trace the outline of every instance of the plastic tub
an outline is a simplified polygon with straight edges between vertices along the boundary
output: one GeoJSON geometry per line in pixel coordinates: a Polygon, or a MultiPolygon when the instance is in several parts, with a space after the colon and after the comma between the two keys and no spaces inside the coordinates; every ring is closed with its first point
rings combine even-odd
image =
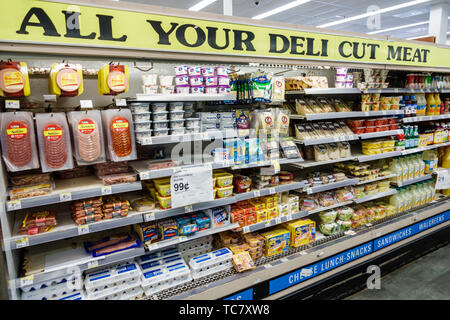
{"type": "Polygon", "coordinates": [[[167,129],[154,129],[153,131],[153,135],[156,136],[167,136],[169,134],[169,130],[167,129]]]}
{"type": "Polygon", "coordinates": [[[167,103],[163,102],[159,103],[152,103],[151,108],[153,113],[158,113],[166,111],[167,105],[167,103]]]}
{"type": "Polygon", "coordinates": [[[377,132],[388,131],[389,129],[389,125],[383,125],[379,126],[376,126],[375,128],[375,132],[377,132]]]}
{"type": "Polygon", "coordinates": [[[228,86],[219,85],[218,88],[218,93],[221,94],[226,94],[231,92],[231,88],[228,86]]]}
{"type": "Polygon", "coordinates": [[[231,185],[232,185],[233,179],[233,174],[224,172],[222,173],[216,173],[212,176],[216,178],[216,186],[219,187],[227,187],[231,185]]]}
{"type": "Polygon", "coordinates": [[[229,86],[230,84],[230,78],[229,80],[228,76],[217,76],[217,84],[220,86],[229,86]]]}
{"type": "Polygon", "coordinates": [[[184,76],[176,76],[175,79],[175,84],[176,86],[185,85],[189,85],[189,77],[186,75],[182,75],[184,76]]]}
{"type": "Polygon", "coordinates": [[[154,112],[152,115],[154,121],[160,121],[167,120],[168,111],[163,111],[161,112],[154,112]]]}
{"type": "Polygon", "coordinates": [[[397,130],[399,125],[396,123],[394,124],[389,124],[389,130],[397,130]]]}
{"type": "Polygon", "coordinates": [[[206,87],[205,89],[205,93],[208,94],[217,94],[218,92],[218,87],[216,86],[212,86],[214,87],[206,87]]]}
{"type": "Polygon", "coordinates": [[[147,121],[147,122],[134,123],[134,128],[135,132],[140,132],[147,131],[151,130],[151,121],[147,121]]]}
{"type": "Polygon", "coordinates": [[[233,192],[233,186],[231,185],[232,186],[222,187],[217,187],[217,195],[216,193],[217,198],[224,198],[232,196],[233,192]]]}
{"type": "Polygon", "coordinates": [[[175,86],[175,93],[178,94],[189,94],[190,90],[190,86],[188,85],[182,85],[178,86],[175,86]]]}
{"type": "Polygon", "coordinates": [[[371,105],[371,111],[379,111],[379,104],[380,106],[379,102],[372,102],[371,105]]]}
{"type": "Polygon", "coordinates": [[[399,110],[399,104],[397,103],[395,104],[391,104],[391,109],[389,110],[399,110]]]}
{"type": "Polygon", "coordinates": [[[143,87],[142,85],[143,91],[143,93],[146,94],[156,94],[158,93],[158,89],[159,87],[157,85],[153,86],[148,86],[144,85],[143,87]]]}
{"type": "Polygon", "coordinates": [[[188,73],[188,66],[184,65],[174,66],[175,75],[179,76],[180,75],[187,75],[188,73]]]}
{"type": "Polygon", "coordinates": [[[184,102],[184,109],[185,111],[190,110],[194,110],[194,104],[196,103],[192,102],[184,102]]]}
{"type": "Polygon", "coordinates": [[[364,120],[351,120],[347,121],[347,122],[349,126],[354,128],[357,127],[363,127],[364,125],[364,120]]]}
{"type": "Polygon", "coordinates": [[[200,118],[185,118],[185,125],[187,128],[198,127],[200,126],[200,118]]]}
{"type": "Polygon", "coordinates": [[[353,133],[358,134],[366,133],[365,132],[366,127],[354,127],[356,128],[352,128],[353,133]]]}
{"type": "Polygon", "coordinates": [[[185,134],[185,128],[178,128],[176,129],[171,129],[170,132],[171,135],[181,135],[185,134]]]}
{"type": "Polygon", "coordinates": [[[218,85],[218,80],[216,76],[209,76],[205,77],[205,86],[208,87],[213,87],[218,85]]]}
{"type": "Polygon", "coordinates": [[[185,128],[185,133],[187,134],[196,133],[200,132],[200,127],[192,127],[190,128],[185,128]]]}
{"type": "Polygon", "coordinates": [[[147,104],[131,104],[130,107],[130,109],[133,114],[138,113],[145,113],[149,112],[149,105],[147,104]]]}
{"type": "Polygon", "coordinates": [[[376,128],[375,126],[371,126],[369,127],[365,127],[365,133],[370,133],[375,132],[375,128],[376,128]]]}
{"type": "Polygon", "coordinates": [[[151,113],[149,112],[145,113],[143,113],[135,114],[131,115],[133,116],[133,122],[136,123],[142,122],[146,122],[150,121],[151,113]]]}
{"type": "Polygon", "coordinates": [[[165,87],[172,86],[173,84],[173,80],[174,76],[170,75],[159,75],[159,80],[160,86],[165,87]]]}
{"type": "Polygon", "coordinates": [[[165,196],[160,196],[158,192],[156,195],[158,202],[160,205],[162,209],[167,209],[171,208],[171,196],[163,197],[165,196]]]}
{"type": "Polygon", "coordinates": [[[215,69],[212,67],[204,67],[206,68],[202,68],[202,75],[205,76],[214,76],[215,74],[215,69]]]}
{"type": "Polygon", "coordinates": [[[183,128],[184,124],[184,120],[170,120],[170,128],[173,129],[183,128]]]}
{"type": "Polygon", "coordinates": [[[140,132],[136,132],[136,139],[141,140],[147,138],[151,138],[152,134],[152,130],[151,129],[149,130],[140,132]]]}
{"type": "Polygon", "coordinates": [[[203,94],[205,92],[205,88],[202,86],[192,86],[191,85],[189,93],[190,92],[192,94],[203,94]]]}
{"type": "Polygon", "coordinates": [[[383,103],[381,103],[381,110],[391,110],[391,104],[383,103]]]}
{"type": "Polygon", "coordinates": [[[158,121],[153,121],[152,127],[154,128],[152,129],[167,129],[169,125],[169,121],[167,120],[160,120],[158,121]]]}
{"type": "Polygon", "coordinates": [[[153,86],[157,85],[157,74],[151,74],[147,75],[142,75],[142,81],[144,85],[149,86],[153,86]]]}
{"type": "Polygon", "coordinates": [[[196,112],[192,110],[189,110],[185,111],[184,117],[185,119],[188,118],[194,118],[196,117],[195,113],[196,112]]]}
{"type": "Polygon", "coordinates": [[[215,68],[216,74],[219,76],[226,76],[228,77],[229,72],[230,74],[230,69],[227,67],[221,66],[219,66],[215,68]]]}
{"type": "Polygon", "coordinates": [[[188,74],[191,76],[197,76],[202,74],[202,68],[199,66],[192,66],[188,68],[188,74]]]}
{"type": "Polygon", "coordinates": [[[371,111],[371,102],[363,102],[361,105],[361,111],[366,112],[371,111]]]}
{"type": "Polygon", "coordinates": [[[163,179],[159,180],[154,180],[156,190],[157,190],[160,196],[165,197],[171,196],[171,190],[170,183],[170,179],[163,179]]]}
{"type": "Polygon", "coordinates": [[[170,120],[183,120],[184,112],[185,111],[171,111],[170,114],[170,120]]]}
{"type": "Polygon", "coordinates": [[[202,86],[203,84],[203,76],[199,75],[195,75],[197,76],[189,76],[189,84],[192,86],[202,86]]]}
{"type": "Polygon", "coordinates": [[[370,120],[365,120],[364,123],[365,126],[375,126],[375,119],[368,119],[370,120]]]}
{"type": "Polygon", "coordinates": [[[183,107],[184,103],[182,102],[172,102],[170,103],[169,104],[169,110],[172,111],[182,111],[183,109],[183,107]]]}
{"type": "Polygon", "coordinates": [[[379,119],[375,119],[375,126],[377,126],[386,125],[387,123],[387,119],[385,118],[381,118],[379,119]]]}
{"type": "Polygon", "coordinates": [[[175,90],[175,87],[173,86],[161,86],[161,93],[164,94],[174,94],[175,90]]]}

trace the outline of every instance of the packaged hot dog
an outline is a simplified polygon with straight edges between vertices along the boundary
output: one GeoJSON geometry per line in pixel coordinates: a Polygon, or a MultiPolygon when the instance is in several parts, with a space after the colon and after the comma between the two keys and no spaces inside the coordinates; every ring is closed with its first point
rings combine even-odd
{"type": "Polygon", "coordinates": [[[108,109],[102,111],[102,117],[105,134],[108,140],[107,153],[110,160],[115,162],[133,160],[137,159],[135,143],[135,137],[131,111],[128,109],[108,109]]]}
{"type": "Polygon", "coordinates": [[[25,62],[17,62],[9,60],[10,61],[0,61],[0,96],[9,97],[13,97],[30,96],[30,88],[27,65],[25,62]]]}
{"type": "Polygon", "coordinates": [[[1,136],[2,154],[8,171],[20,171],[39,168],[39,160],[37,152],[33,117],[31,112],[4,112],[1,118],[1,136]]]}
{"type": "Polygon", "coordinates": [[[106,158],[104,145],[104,141],[101,112],[98,110],[89,110],[85,111],[73,111],[68,113],[68,117],[72,132],[74,155],[78,165],[88,165],[105,162],[106,158]]]}
{"type": "Polygon", "coordinates": [[[52,64],[50,72],[49,90],[50,94],[52,94],[63,97],[72,97],[80,95],[83,93],[83,83],[82,66],[79,64],[71,64],[67,63],[56,63],[52,64]]]}
{"type": "Polygon", "coordinates": [[[74,167],[72,156],[72,149],[70,140],[69,127],[67,122],[65,113],[36,113],[36,129],[39,148],[40,160],[43,173],[44,172],[48,172],[71,169],[74,167]]]}
{"type": "Polygon", "coordinates": [[[129,70],[127,65],[115,65],[111,63],[104,66],[99,70],[98,77],[98,90],[99,94],[104,95],[116,95],[122,93],[127,92],[129,87],[129,70]]]}

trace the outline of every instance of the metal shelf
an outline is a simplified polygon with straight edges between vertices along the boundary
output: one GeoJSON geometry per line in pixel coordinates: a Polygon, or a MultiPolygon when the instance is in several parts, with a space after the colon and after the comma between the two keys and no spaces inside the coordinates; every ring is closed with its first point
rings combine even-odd
{"type": "Polygon", "coordinates": [[[354,202],[358,204],[361,203],[377,199],[395,194],[397,193],[397,191],[396,189],[392,189],[390,190],[372,195],[359,198],[360,199],[354,199],[354,202]]]}
{"type": "Polygon", "coordinates": [[[288,95],[314,95],[341,94],[360,94],[361,90],[357,88],[305,88],[305,89],[297,91],[286,91],[285,94],[288,95]]]}
{"type": "Polygon", "coordinates": [[[372,155],[361,155],[357,156],[357,160],[360,162],[364,162],[376,160],[381,159],[394,157],[402,155],[402,152],[400,151],[392,151],[394,152],[389,152],[372,155]]]}
{"type": "Polygon", "coordinates": [[[316,139],[300,140],[294,139],[294,143],[295,142],[299,144],[304,144],[305,146],[312,145],[323,144],[339,142],[345,141],[349,141],[358,140],[360,136],[356,135],[347,135],[343,136],[335,136],[316,139]]]}
{"type": "Polygon", "coordinates": [[[433,176],[432,174],[428,174],[417,178],[412,179],[400,182],[401,183],[395,183],[398,187],[402,187],[405,186],[419,182],[431,179],[433,176]]]}
{"type": "Polygon", "coordinates": [[[178,236],[173,239],[161,241],[156,243],[147,245],[147,251],[152,252],[161,249],[170,247],[180,243],[200,238],[206,236],[234,229],[239,228],[239,223],[234,223],[221,227],[213,228],[206,230],[197,232],[191,236],[178,236]]]}
{"type": "Polygon", "coordinates": [[[366,180],[360,181],[356,184],[359,185],[375,182],[377,181],[389,179],[398,176],[395,174],[391,174],[391,175],[379,177],[375,179],[370,180],[366,180]]]}
{"type": "Polygon", "coordinates": [[[222,95],[214,94],[142,94],[138,93],[135,98],[126,100],[129,102],[160,102],[158,101],[165,102],[173,102],[184,101],[188,102],[193,101],[232,101],[236,100],[236,96],[233,94],[226,94],[222,95]]]}
{"type": "Polygon", "coordinates": [[[420,116],[404,118],[401,120],[405,123],[409,123],[425,121],[438,120],[446,119],[450,119],[450,113],[447,114],[437,115],[424,116],[420,116]]]}
{"type": "Polygon", "coordinates": [[[62,180],[57,180],[55,184],[55,189],[50,194],[46,195],[7,201],[6,206],[7,211],[10,211],[29,208],[58,203],[100,196],[108,194],[113,194],[141,190],[142,186],[140,181],[129,183],[117,184],[109,186],[104,186],[101,180],[93,176],[85,177],[62,180]]]}
{"type": "Polygon", "coordinates": [[[343,158],[325,161],[317,161],[309,160],[296,164],[290,164],[296,167],[305,168],[313,167],[318,166],[336,163],[348,161],[357,160],[358,159],[354,156],[351,157],[343,158]]]}
{"type": "Polygon", "coordinates": [[[300,115],[291,115],[291,119],[297,119],[316,120],[339,119],[351,118],[360,117],[372,117],[376,116],[395,115],[399,115],[404,114],[404,110],[382,110],[380,111],[369,111],[365,112],[361,111],[341,112],[320,113],[314,114],[307,114],[306,116],[300,115]]]}
{"type": "Polygon", "coordinates": [[[283,223],[293,220],[299,219],[308,216],[310,213],[306,211],[300,211],[289,215],[278,217],[265,221],[247,226],[242,227],[242,232],[243,234],[267,228],[271,226],[277,225],[283,223]]]}
{"type": "Polygon", "coordinates": [[[309,187],[305,188],[306,193],[308,194],[312,194],[325,191],[339,188],[343,187],[357,184],[359,181],[358,177],[353,179],[348,179],[341,181],[338,182],[325,184],[317,186],[309,187]]]}
{"type": "Polygon", "coordinates": [[[202,141],[215,139],[219,139],[234,138],[238,136],[235,130],[229,131],[225,131],[227,132],[217,130],[217,131],[206,132],[202,132],[189,134],[177,135],[157,136],[153,136],[149,138],[144,138],[138,141],[141,145],[154,145],[176,143],[183,142],[202,141]]]}
{"type": "Polygon", "coordinates": [[[397,130],[392,130],[376,132],[371,133],[367,133],[359,134],[359,137],[362,139],[366,139],[383,137],[401,134],[403,133],[403,130],[399,129],[397,130]]]}
{"type": "Polygon", "coordinates": [[[423,147],[409,149],[401,151],[401,155],[406,155],[415,153],[420,152],[427,151],[425,150],[430,150],[445,146],[449,146],[450,144],[450,142],[446,142],[446,143],[435,144],[423,147]]]}
{"type": "Polygon", "coordinates": [[[270,166],[274,163],[272,162],[278,162],[280,165],[285,164],[289,164],[301,162],[305,161],[301,158],[292,159],[282,158],[283,159],[266,160],[256,163],[252,164],[234,165],[230,167],[232,170],[236,170],[243,169],[259,167],[270,166]]]}
{"type": "Polygon", "coordinates": [[[314,209],[310,211],[308,211],[310,215],[311,214],[312,214],[328,210],[344,206],[349,205],[353,203],[353,201],[345,201],[347,202],[343,202],[335,204],[331,206],[325,207],[321,207],[314,209]]]}

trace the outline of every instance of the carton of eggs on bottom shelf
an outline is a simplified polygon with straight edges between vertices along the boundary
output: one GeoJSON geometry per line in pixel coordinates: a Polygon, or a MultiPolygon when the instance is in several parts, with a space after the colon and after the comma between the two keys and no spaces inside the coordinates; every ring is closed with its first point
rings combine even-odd
{"type": "Polygon", "coordinates": [[[193,278],[196,279],[215,273],[232,268],[232,252],[227,248],[223,248],[218,250],[192,258],[189,262],[189,265],[192,271],[191,273],[193,278]]]}
{"type": "Polygon", "coordinates": [[[81,290],[82,288],[81,273],[74,273],[76,274],[69,275],[55,279],[50,280],[45,282],[37,282],[32,285],[23,287],[22,291],[21,300],[76,300],[85,299],[85,297],[81,290]]]}

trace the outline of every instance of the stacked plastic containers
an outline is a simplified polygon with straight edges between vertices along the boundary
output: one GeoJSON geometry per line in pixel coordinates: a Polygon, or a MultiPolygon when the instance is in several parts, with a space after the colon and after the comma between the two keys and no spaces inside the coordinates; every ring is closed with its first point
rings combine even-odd
{"type": "Polygon", "coordinates": [[[85,292],[82,289],[82,279],[81,272],[77,272],[72,274],[48,280],[49,281],[36,282],[30,285],[24,286],[21,288],[22,292],[21,297],[22,300],[85,300],[86,298],[85,292]]]}
{"type": "Polygon", "coordinates": [[[173,86],[173,82],[174,76],[170,75],[165,75],[149,74],[147,75],[143,75],[142,78],[143,86],[142,86],[144,94],[159,94],[157,93],[166,94],[173,94],[175,91],[175,87],[173,86]],[[159,86],[158,83],[158,78],[159,80],[159,86]]]}
{"type": "Polygon", "coordinates": [[[134,262],[127,262],[119,264],[113,265],[103,269],[86,274],[85,277],[84,284],[86,292],[86,296],[88,300],[128,300],[137,298],[143,296],[143,291],[141,287],[141,280],[142,272],[140,266],[134,262]]]}
{"type": "Polygon", "coordinates": [[[233,268],[232,259],[232,252],[227,248],[223,248],[218,250],[217,250],[204,254],[194,257],[189,261],[189,265],[191,269],[191,272],[193,279],[197,279],[206,276],[222,271],[233,268]]]}
{"type": "Polygon", "coordinates": [[[231,70],[227,67],[222,66],[214,67],[188,66],[184,65],[174,66],[175,74],[175,94],[223,94],[230,93],[230,79],[228,75],[231,70]]]}
{"type": "Polygon", "coordinates": [[[211,235],[189,241],[181,243],[177,246],[178,250],[186,262],[192,258],[196,256],[204,254],[210,252],[212,249],[212,243],[213,239],[212,235],[211,235]]]}
{"type": "Polygon", "coordinates": [[[335,85],[336,88],[353,88],[353,74],[347,74],[347,68],[336,68],[335,85]]]}
{"type": "Polygon", "coordinates": [[[188,282],[192,280],[191,273],[189,268],[176,248],[171,248],[158,252],[139,257],[137,260],[143,272],[141,279],[143,284],[141,284],[146,296],[150,296],[163,290],[188,282]]]}

